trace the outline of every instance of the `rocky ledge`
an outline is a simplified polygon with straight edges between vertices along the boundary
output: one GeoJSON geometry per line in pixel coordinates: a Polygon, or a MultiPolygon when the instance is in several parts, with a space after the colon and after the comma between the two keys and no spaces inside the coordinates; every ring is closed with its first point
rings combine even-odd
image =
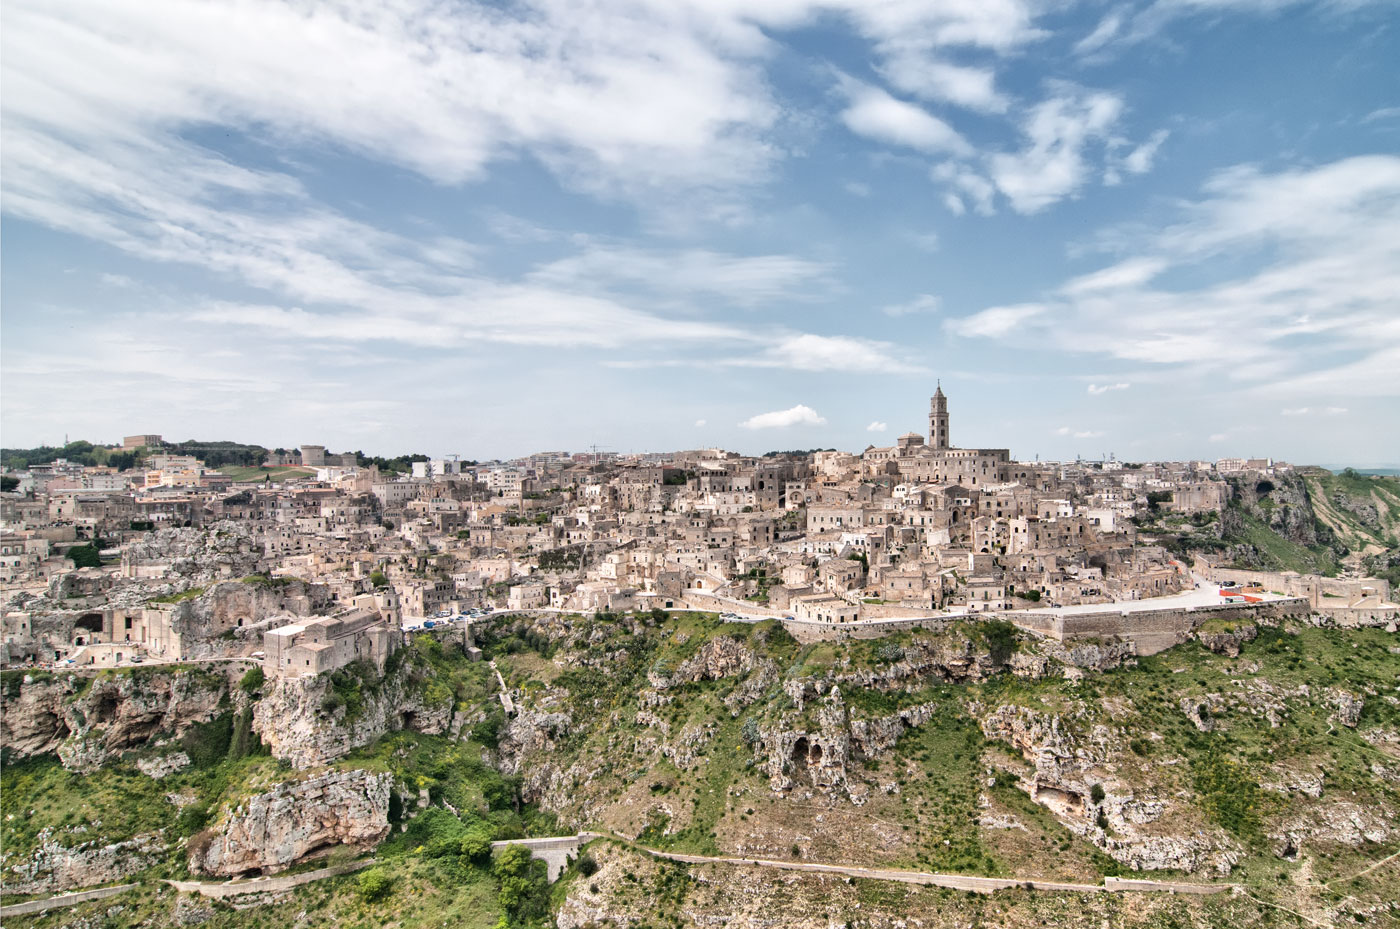
{"type": "Polygon", "coordinates": [[[199,873],[229,877],[261,872],[274,873],[343,845],[369,849],[389,834],[388,809],[393,775],[353,770],[328,772],[304,781],[285,783],[250,798],[223,813],[216,827],[194,836],[188,845],[190,869],[199,873]]]}

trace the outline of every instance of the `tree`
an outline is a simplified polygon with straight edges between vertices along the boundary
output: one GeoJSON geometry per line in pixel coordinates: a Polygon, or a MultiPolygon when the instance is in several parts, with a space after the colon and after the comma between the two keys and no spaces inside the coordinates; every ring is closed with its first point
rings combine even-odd
{"type": "Polygon", "coordinates": [[[0,477],[0,492],[14,492],[18,487],[20,482],[18,478],[13,476],[6,475],[0,477]]]}
{"type": "Polygon", "coordinates": [[[375,570],[370,573],[369,578],[371,583],[374,588],[383,588],[389,586],[389,581],[386,575],[381,570],[375,570]]]}
{"type": "Polygon", "coordinates": [[[90,545],[75,546],[68,549],[66,555],[73,561],[76,568],[101,567],[101,558],[99,549],[90,545]]]}

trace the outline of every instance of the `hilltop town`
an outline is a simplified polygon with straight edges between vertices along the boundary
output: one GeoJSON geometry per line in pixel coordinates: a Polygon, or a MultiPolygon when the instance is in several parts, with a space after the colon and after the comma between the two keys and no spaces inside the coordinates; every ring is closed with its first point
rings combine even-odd
{"type": "Polygon", "coordinates": [[[1285,517],[1300,504],[1284,495],[1301,484],[1290,465],[1265,459],[1146,463],[1015,461],[1007,450],[954,447],[948,399],[940,387],[931,398],[927,434],[908,432],[889,447],[747,457],[715,449],[651,455],[540,453],[518,461],[480,464],[453,457],[402,462],[412,468],[399,473],[314,445],[268,453],[261,467],[212,468],[194,454],[173,454],[156,435],[129,436],[119,452],[138,467],[84,466],[58,458],[8,475],[15,488],[0,501],[0,575],[6,594],[2,663],[109,666],[195,657],[266,655],[271,673],[292,667],[273,659],[309,630],[308,617],[337,617],[336,635],[353,643],[299,667],[320,672],[386,647],[366,619],[372,613],[388,629],[497,610],[589,613],[691,608],[810,626],[878,629],[881,622],[994,612],[1045,626],[1062,608],[1102,604],[1118,610],[1298,598],[1349,619],[1395,617],[1388,579],[1364,576],[1363,550],[1331,575],[1240,570],[1271,567],[1258,553],[1227,544],[1221,516],[1242,493],[1285,517]],[[286,591],[196,630],[179,628],[178,603],[219,582],[252,577],[286,591]],[[1252,581],[1256,593],[1219,594],[1219,581],[1252,581]]]}
{"type": "Polygon", "coordinates": [[[0,715],[5,923],[160,926],[261,924],[438,926],[445,912],[469,926],[831,925],[830,913],[862,913],[860,925],[1107,923],[1131,926],[1244,924],[1285,911],[1309,926],[1400,917],[1394,894],[1365,877],[1393,860],[1400,786],[1400,691],[1396,691],[1400,502],[1396,480],[1259,459],[1176,462],[1018,462],[1006,448],[958,448],[949,398],[935,390],[926,429],[859,453],[821,450],[747,457],[715,449],[638,456],[553,452],[504,463],[186,442],[136,434],[120,446],[7,451],[0,528],[3,626],[0,715]]]}

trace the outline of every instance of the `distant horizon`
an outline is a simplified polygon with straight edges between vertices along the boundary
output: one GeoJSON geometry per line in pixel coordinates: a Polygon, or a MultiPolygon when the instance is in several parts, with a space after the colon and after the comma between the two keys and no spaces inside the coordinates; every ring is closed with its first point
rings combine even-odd
{"type": "MultiPolygon", "coordinates": [[[[1349,468],[1362,472],[1400,472],[1400,461],[1353,464],[1317,463],[1291,460],[1265,454],[1223,454],[1212,457],[1093,457],[1086,455],[1075,458],[1019,457],[1013,452],[1011,456],[1014,461],[1066,464],[1082,461],[1088,463],[1114,461],[1121,463],[1153,463],[1203,461],[1215,462],[1223,459],[1242,458],[1267,458],[1297,467],[1316,467],[1335,472],[1349,468]]],[[[520,454],[500,456],[485,456],[453,451],[434,453],[410,448],[386,451],[326,446],[329,454],[345,454],[359,451],[367,456],[389,459],[406,455],[427,455],[431,460],[451,457],[482,462],[503,462],[525,459],[532,455],[553,452],[565,452],[571,455],[592,455],[588,449],[574,449],[561,447],[539,448],[520,454]]],[[[674,454],[711,449],[736,453],[745,457],[760,457],[771,452],[783,453],[798,450],[796,446],[768,448],[756,453],[722,446],[690,446],[685,448],[626,451],[600,448],[598,453],[621,456],[674,454]]],[[[174,447],[186,442],[233,442],[237,444],[262,447],[270,451],[280,448],[290,451],[298,451],[300,444],[270,444],[232,439],[187,439],[173,440],[160,433],[140,433],[148,435],[161,435],[163,442],[174,447]]],[[[89,442],[102,448],[122,448],[122,441],[97,442],[81,436],[68,442],[89,442]]],[[[21,446],[3,445],[6,450],[46,448],[58,449],[64,445],[45,445],[21,446]]],[[[859,456],[866,448],[844,449],[836,446],[835,450],[859,456]]],[[[814,445],[807,448],[822,449],[830,446],[814,445]]]]}

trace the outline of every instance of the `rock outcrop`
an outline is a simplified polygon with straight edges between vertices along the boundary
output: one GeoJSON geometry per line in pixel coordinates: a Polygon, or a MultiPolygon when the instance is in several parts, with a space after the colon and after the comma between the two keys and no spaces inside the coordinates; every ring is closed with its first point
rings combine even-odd
{"type": "Polygon", "coordinates": [[[56,751],[67,769],[87,774],[125,750],[142,747],[156,734],[178,738],[193,726],[210,721],[223,712],[230,687],[223,673],[200,670],[163,670],[155,668],[102,674],[92,679],[74,674],[50,677],[27,676],[16,693],[7,694],[0,717],[0,743],[17,758],[56,751]]]}
{"type": "Polygon", "coordinates": [[[411,666],[400,666],[377,681],[367,682],[360,688],[358,708],[336,703],[331,673],[313,677],[280,679],[265,684],[262,698],[254,705],[253,728],[272,755],[303,770],[322,765],[371,742],[390,731],[409,730],[432,735],[444,734],[451,726],[453,705],[450,693],[431,702],[424,680],[411,666]]]}
{"type": "Polygon", "coordinates": [[[389,833],[388,811],[393,775],[360,770],[327,772],[304,781],[281,784],[223,811],[215,828],[193,837],[188,845],[190,870],[205,874],[230,877],[258,872],[274,873],[339,846],[352,846],[363,850],[374,846],[389,833]]]}
{"type": "Polygon", "coordinates": [[[1174,802],[1160,799],[1150,785],[1129,786],[1114,776],[1110,759],[1116,739],[1108,729],[1098,725],[1085,735],[1078,732],[1061,717],[1006,704],[980,720],[985,736],[1012,746],[1034,767],[1031,777],[1021,779],[1021,787],[1071,831],[1097,845],[1110,856],[1136,870],[1174,869],[1190,872],[1211,869],[1224,874],[1239,860],[1239,851],[1222,831],[1197,829],[1174,831],[1169,813],[1174,802]]]}
{"type": "Polygon", "coordinates": [[[140,834],[124,841],[108,844],[82,840],[82,830],[59,832],[50,827],[39,832],[37,848],[28,859],[14,863],[5,861],[5,892],[16,894],[52,893],[117,881],[143,870],[154,862],[167,848],[159,833],[140,834]]]}

